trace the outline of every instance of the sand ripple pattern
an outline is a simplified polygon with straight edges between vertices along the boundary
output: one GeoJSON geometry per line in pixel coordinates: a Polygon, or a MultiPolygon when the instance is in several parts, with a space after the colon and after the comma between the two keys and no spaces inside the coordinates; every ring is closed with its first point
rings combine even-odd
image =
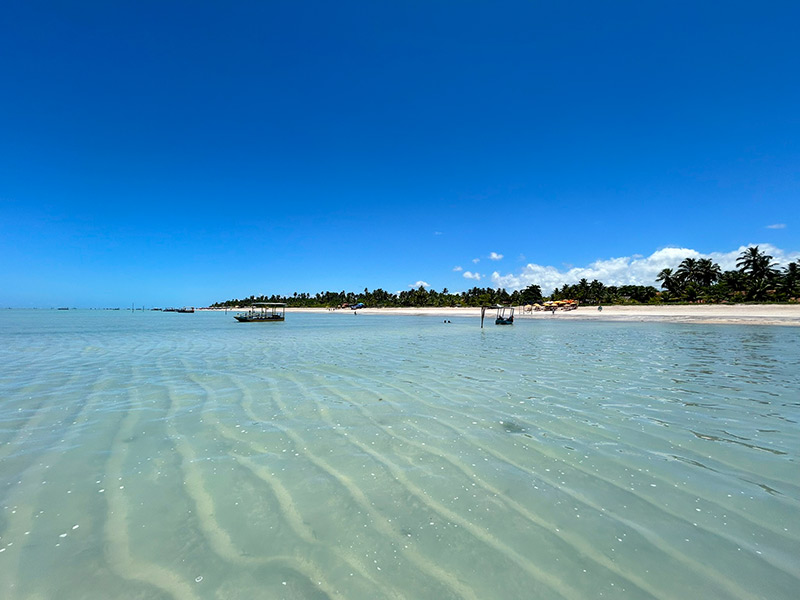
{"type": "Polygon", "coordinates": [[[790,599],[800,587],[800,482],[797,475],[800,452],[800,345],[792,328],[668,324],[523,321],[511,328],[480,328],[472,318],[445,324],[435,317],[292,315],[282,324],[238,325],[229,315],[82,311],[6,311],[0,320],[0,598],[53,598],[199,599],[258,598],[349,599],[616,598],[672,600],[687,598],[790,599]]]}

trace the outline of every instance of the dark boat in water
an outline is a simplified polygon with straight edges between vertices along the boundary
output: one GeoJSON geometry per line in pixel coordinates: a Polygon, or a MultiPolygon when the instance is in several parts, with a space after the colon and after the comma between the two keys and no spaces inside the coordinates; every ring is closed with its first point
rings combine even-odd
{"type": "Polygon", "coordinates": [[[247,312],[238,314],[233,317],[240,322],[272,322],[285,320],[285,303],[254,303],[247,312]]]}
{"type": "Polygon", "coordinates": [[[486,309],[496,309],[497,312],[495,322],[496,325],[512,325],[514,321],[514,307],[509,305],[504,306],[502,305],[497,305],[493,306],[481,306],[481,326],[482,328],[485,315],[486,309]]]}
{"type": "Polygon", "coordinates": [[[504,307],[498,308],[498,313],[495,322],[496,325],[509,325],[513,324],[514,320],[514,306],[506,306],[504,307]]]}

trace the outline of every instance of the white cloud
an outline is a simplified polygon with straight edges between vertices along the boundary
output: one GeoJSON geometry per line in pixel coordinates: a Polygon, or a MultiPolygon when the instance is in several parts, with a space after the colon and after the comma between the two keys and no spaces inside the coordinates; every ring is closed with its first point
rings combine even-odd
{"type": "Polygon", "coordinates": [[[453,268],[454,273],[455,272],[459,272],[463,271],[463,267],[459,266],[457,266],[453,268]]]}
{"type": "Polygon", "coordinates": [[[439,231],[435,231],[434,234],[435,236],[439,236],[444,234],[443,233],[439,231]]]}
{"type": "Polygon", "coordinates": [[[786,225],[781,223],[777,224],[774,224],[766,226],[767,229],[785,229],[786,227],[786,225]]]}
{"type": "Polygon", "coordinates": [[[474,264],[478,264],[476,263],[480,262],[480,258],[471,259],[474,264]]]}
{"type": "Polygon", "coordinates": [[[491,252],[488,258],[494,261],[498,261],[502,259],[503,255],[495,252],[491,252]]]}
{"type": "Polygon", "coordinates": [[[408,286],[408,287],[413,289],[417,289],[420,287],[428,288],[431,286],[427,282],[420,280],[415,283],[408,286]]]}
{"type": "MultiPolygon", "coordinates": [[[[715,252],[704,254],[692,249],[670,247],[661,249],[646,257],[639,255],[598,260],[584,267],[573,267],[563,270],[550,266],[529,263],[517,274],[510,273],[505,275],[495,272],[490,276],[494,285],[509,290],[522,289],[532,284],[540,285],[544,294],[548,294],[556,287],[560,287],[565,284],[574,284],[584,277],[591,282],[594,278],[608,285],[652,285],[660,289],[660,284],[654,280],[663,268],[676,268],[684,258],[709,258],[718,263],[723,271],[736,269],[736,260],[748,246],[742,246],[730,252],[715,252]]],[[[782,266],[792,261],[800,259],[800,252],[787,252],[769,244],[757,244],[760,249],[773,257],[778,266],[782,266]]]]}
{"type": "Polygon", "coordinates": [[[463,277],[469,279],[479,280],[481,279],[481,275],[477,272],[473,273],[469,271],[465,271],[463,274],[463,277]]]}

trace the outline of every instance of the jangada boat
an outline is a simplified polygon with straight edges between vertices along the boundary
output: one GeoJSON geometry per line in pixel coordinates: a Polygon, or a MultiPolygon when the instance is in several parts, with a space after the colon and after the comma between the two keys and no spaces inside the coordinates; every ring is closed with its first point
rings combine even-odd
{"type": "Polygon", "coordinates": [[[240,322],[273,322],[285,320],[285,303],[254,303],[247,312],[241,313],[234,316],[235,319],[240,322]]]}
{"type": "Polygon", "coordinates": [[[509,305],[504,306],[502,305],[497,305],[493,306],[481,306],[481,327],[482,329],[485,315],[487,309],[495,309],[496,311],[495,325],[512,325],[514,321],[514,307],[509,305]]]}

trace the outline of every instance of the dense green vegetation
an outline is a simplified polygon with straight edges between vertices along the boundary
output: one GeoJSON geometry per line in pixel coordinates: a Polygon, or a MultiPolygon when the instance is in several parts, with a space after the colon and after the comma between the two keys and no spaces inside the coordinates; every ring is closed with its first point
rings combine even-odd
{"type": "Polygon", "coordinates": [[[312,296],[306,293],[296,293],[291,296],[252,296],[242,299],[234,299],[213,304],[212,307],[248,306],[255,302],[284,302],[291,307],[337,307],[345,304],[352,305],[360,302],[369,307],[437,307],[478,306],[490,304],[521,304],[539,302],[543,300],[539,286],[533,285],[523,290],[510,293],[503,289],[482,288],[476,287],[464,292],[451,293],[445,288],[440,292],[422,287],[394,294],[379,288],[372,291],[365,288],[362,293],[344,292],[322,292],[312,296]]]}
{"type": "MultiPolygon", "coordinates": [[[[686,258],[674,268],[664,268],[658,276],[662,292],[651,286],[632,285],[608,286],[596,280],[589,282],[584,278],[576,284],[556,288],[548,299],[555,300],[574,299],[583,304],[661,303],[668,302],[797,302],[800,298],[800,263],[792,262],[782,270],[777,269],[772,257],[755,246],[746,249],[737,260],[737,270],[722,272],[720,267],[709,259],[686,258]]],[[[544,302],[540,285],[531,285],[524,289],[510,293],[503,289],[482,288],[476,287],[464,292],[452,293],[445,288],[440,292],[422,287],[394,294],[379,288],[371,291],[366,288],[361,293],[347,292],[321,292],[312,296],[306,293],[295,293],[291,296],[265,295],[219,302],[211,305],[218,308],[250,305],[255,302],[284,302],[291,307],[333,307],[362,303],[368,307],[446,307],[503,304],[523,305],[544,302]]]]}
{"type": "Polygon", "coordinates": [[[561,289],[554,289],[551,300],[565,300],[572,299],[577,300],[582,304],[598,305],[603,304],[616,304],[633,303],[637,304],[659,302],[660,292],[653,286],[630,285],[618,286],[606,286],[597,280],[590,282],[582,278],[576,285],[564,285],[561,289]]]}
{"type": "Polygon", "coordinates": [[[755,246],[746,249],[739,257],[736,264],[739,269],[722,272],[719,266],[708,259],[685,258],[675,269],[666,268],[660,272],[657,279],[664,291],[661,295],[661,301],[708,302],[797,302],[800,297],[800,265],[797,261],[789,263],[783,270],[777,269],[772,257],[755,246]]]}

